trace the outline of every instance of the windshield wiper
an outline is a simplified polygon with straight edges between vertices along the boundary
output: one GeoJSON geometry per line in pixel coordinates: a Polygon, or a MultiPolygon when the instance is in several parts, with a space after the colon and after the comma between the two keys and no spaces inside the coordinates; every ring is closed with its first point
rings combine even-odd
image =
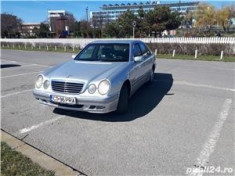
{"type": "Polygon", "coordinates": [[[96,59],[74,59],[77,61],[99,61],[96,59]]]}
{"type": "Polygon", "coordinates": [[[127,60],[110,60],[107,59],[103,60],[99,60],[102,62],[127,62],[127,60]]]}

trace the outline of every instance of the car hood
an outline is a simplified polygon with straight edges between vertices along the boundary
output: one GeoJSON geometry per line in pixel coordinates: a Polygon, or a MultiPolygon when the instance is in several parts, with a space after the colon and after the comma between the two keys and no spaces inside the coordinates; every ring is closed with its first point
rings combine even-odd
{"type": "Polygon", "coordinates": [[[80,81],[87,82],[93,81],[97,79],[101,79],[108,78],[113,74],[118,71],[119,72],[120,71],[128,65],[128,62],[105,62],[85,61],[78,61],[72,60],[65,63],[55,67],[49,70],[44,72],[44,75],[50,79],[59,79],[64,80],[62,79],[71,80],[76,80],[80,81]]]}

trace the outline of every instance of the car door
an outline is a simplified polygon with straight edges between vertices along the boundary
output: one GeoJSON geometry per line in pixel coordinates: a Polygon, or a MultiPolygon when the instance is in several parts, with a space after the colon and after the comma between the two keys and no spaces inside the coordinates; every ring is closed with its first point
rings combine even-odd
{"type": "MultiPolygon", "coordinates": [[[[143,68],[143,64],[142,60],[141,62],[134,62],[133,60],[133,67],[130,73],[130,77],[133,91],[137,90],[142,84],[143,80],[144,72],[143,68]]],[[[142,54],[139,43],[134,43],[132,49],[133,57],[140,56],[142,56],[142,54]]]]}
{"type": "MultiPolygon", "coordinates": [[[[130,74],[131,80],[132,88],[134,92],[145,82],[145,77],[144,73],[145,71],[143,67],[144,66],[143,61],[141,61],[137,62],[133,61],[133,66],[132,70],[130,74]]],[[[133,44],[133,48],[132,49],[133,57],[139,56],[143,57],[139,43],[140,42],[137,42],[133,44]]]]}
{"type": "Polygon", "coordinates": [[[144,43],[140,42],[139,44],[142,54],[143,58],[142,67],[142,72],[145,78],[145,80],[148,80],[150,76],[153,65],[154,56],[150,51],[146,45],[144,43]]]}

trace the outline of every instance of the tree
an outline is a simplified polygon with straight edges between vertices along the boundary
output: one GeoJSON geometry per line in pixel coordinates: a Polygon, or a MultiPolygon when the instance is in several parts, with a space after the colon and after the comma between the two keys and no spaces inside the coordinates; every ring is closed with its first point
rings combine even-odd
{"type": "Polygon", "coordinates": [[[189,25],[193,27],[194,25],[194,15],[192,11],[187,11],[184,17],[183,16],[183,21],[182,21],[184,25],[187,25],[185,26],[189,25]]]}
{"type": "Polygon", "coordinates": [[[132,11],[128,10],[126,12],[119,17],[117,21],[119,27],[120,33],[119,31],[119,36],[117,37],[129,37],[133,35],[133,22],[138,20],[137,19],[137,18],[132,11]]]}
{"type": "Polygon", "coordinates": [[[146,14],[142,7],[140,7],[138,11],[137,20],[137,24],[136,37],[145,37],[150,34],[150,30],[148,29],[150,29],[146,20],[145,21],[146,14]]]}
{"type": "MultiPolygon", "coordinates": [[[[98,15],[100,16],[93,16],[91,20],[92,25],[91,25],[93,29],[93,37],[98,37],[98,38],[102,37],[102,33],[104,26],[105,28],[104,24],[105,18],[103,15],[98,15]]],[[[108,20],[107,23],[109,23],[108,20]]]]}
{"type": "Polygon", "coordinates": [[[180,25],[183,18],[182,18],[178,12],[171,12],[167,21],[166,26],[166,30],[172,30],[177,29],[180,25]]]}
{"type": "Polygon", "coordinates": [[[213,26],[216,22],[216,18],[215,17],[216,11],[214,7],[210,5],[206,4],[199,4],[199,6],[198,6],[196,11],[195,12],[196,26],[197,27],[199,28],[199,32],[202,28],[209,30],[210,31],[212,24],[213,26]]]}
{"type": "Polygon", "coordinates": [[[73,36],[76,37],[81,37],[81,32],[80,27],[81,29],[80,24],[80,22],[76,21],[75,21],[72,26],[73,32],[73,36]]]}
{"type": "Polygon", "coordinates": [[[129,10],[127,10],[124,14],[120,15],[119,18],[115,21],[111,22],[107,24],[106,25],[104,30],[104,34],[109,37],[115,37],[119,38],[130,37],[133,35],[133,22],[138,20],[134,13],[129,10]]]}
{"type": "Polygon", "coordinates": [[[229,11],[229,18],[235,18],[235,4],[231,5],[233,6],[228,7],[229,11]]]}
{"type": "Polygon", "coordinates": [[[115,22],[111,22],[106,25],[104,30],[104,34],[108,37],[119,37],[119,34],[120,28],[117,22],[113,21],[115,22]]]}
{"type": "Polygon", "coordinates": [[[35,27],[33,30],[33,33],[35,33],[36,37],[43,38],[47,38],[49,34],[50,30],[49,32],[49,26],[48,25],[44,23],[40,23],[40,27],[38,28],[35,27]]]}
{"type": "Polygon", "coordinates": [[[170,8],[168,7],[156,7],[153,11],[149,11],[146,15],[146,20],[150,29],[155,33],[155,37],[157,33],[158,34],[159,34],[165,30],[172,30],[177,28],[180,26],[182,18],[181,18],[179,13],[177,12],[171,12],[170,8]]]}
{"type": "Polygon", "coordinates": [[[232,18],[235,18],[235,4],[233,4],[233,5],[229,7],[229,18],[228,16],[229,20],[229,24],[228,29],[229,31],[232,24],[232,18]]]}
{"type": "Polygon", "coordinates": [[[143,11],[143,7],[140,7],[138,10],[138,18],[143,19],[145,16],[146,15],[144,9],[143,11]]]}
{"type": "Polygon", "coordinates": [[[164,31],[165,30],[172,30],[178,28],[181,23],[182,18],[180,17],[179,13],[175,12],[171,12],[170,8],[166,7],[159,7],[155,9],[146,13],[145,13],[143,9],[141,7],[138,11],[138,15],[135,15],[132,11],[128,10],[118,18],[118,20],[106,25],[105,29],[105,33],[107,36],[116,37],[131,37],[133,34],[133,24],[134,20],[136,22],[135,31],[135,37],[140,37],[144,36],[149,35],[153,32],[155,32],[155,35],[164,31]]]}
{"type": "Polygon", "coordinates": [[[216,16],[217,25],[221,25],[223,27],[224,31],[226,31],[226,27],[228,27],[229,23],[229,18],[230,10],[227,6],[226,8],[222,8],[222,9],[217,11],[216,16]]]}
{"type": "Polygon", "coordinates": [[[6,38],[15,37],[20,37],[21,26],[22,24],[22,20],[19,18],[17,16],[5,13],[1,14],[1,37],[3,38],[8,37],[6,38]]]}
{"type": "Polygon", "coordinates": [[[80,26],[81,36],[84,38],[91,38],[93,36],[93,32],[91,27],[91,23],[86,21],[87,20],[84,20],[80,21],[80,26]]]}

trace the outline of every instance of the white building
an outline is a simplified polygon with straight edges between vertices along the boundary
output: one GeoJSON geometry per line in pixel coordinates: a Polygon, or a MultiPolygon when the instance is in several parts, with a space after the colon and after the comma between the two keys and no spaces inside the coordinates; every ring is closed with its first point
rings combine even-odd
{"type": "Polygon", "coordinates": [[[131,11],[136,15],[138,14],[138,10],[142,7],[145,12],[151,11],[149,10],[154,10],[155,7],[159,7],[164,6],[168,7],[173,11],[177,11],[183,14],[187,12],[188,11],[192,11],[196,10],[197,5],[198,7],[199,2],[194,2],[188,1],[190,2],[182,2],[180,1],[176,3],[160,3],[160,1],[148,1],[144,3],[140,2],[141,3],[131,3],[123,4],[125,3],[117,4],[105,4],[102,6],[100,11],[91,11],[90,14],[90,18],[93,19],[93,26],[95,26],[94,21],[100,23],[102,23],[104,25],[111,21],[117,20],[120,15],[124,13],[129,9],[131,11]]]}
{"type": "Polygon", "coordinates": [[[21,27],[21,35],[25,37],[34,36],[35,35],[33,31],[33,29],[38,28],[36,29],[40,29],[40,23],[23,23],[21,27]]]}

